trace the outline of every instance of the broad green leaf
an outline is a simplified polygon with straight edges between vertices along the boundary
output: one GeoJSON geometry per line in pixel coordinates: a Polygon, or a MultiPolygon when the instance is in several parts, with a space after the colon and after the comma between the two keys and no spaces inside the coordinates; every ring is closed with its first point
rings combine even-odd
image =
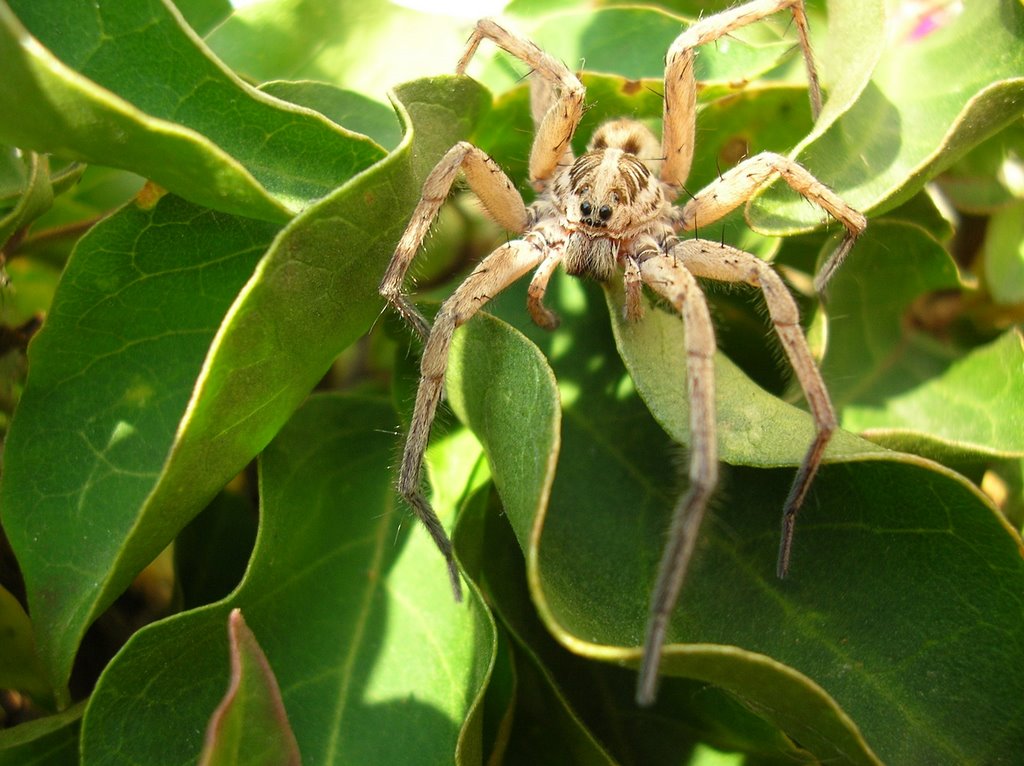
{"type": "Polygon", "coordinates": [[[75,766],[79,764],[78,755],[79,733],[84,704],[78,704],[55,715],[29,722],[0,731],[0,766],[75,766]]]}
{"type": "Polygon", "coordinates": [[[384,0],[344,4],[331,0],[279,0],[275,2],[253,3],[235,10],[234,14],[207,37],[206,42],[228,66],[256,82],[283,79],[321,81],[355,91],[382,102],[388,90],[400,82],[430,76],[452,74],[473,22],[415,11],[384,0]]]}
{"type": "MultiPolygon", "coordinates": [[[[859,210],[893,207],[910,198],[924,183],[978,144],[1018,118],[1024,110],[1024,9],[1018,0],[966,0],[943,15],[937,12],[934,29],[922,18],[920,27],[901,28],[902,19],[893,13],[887,24],[888,43],[869,84],[846,113],[797,153],[796,158],[859,210]]],[[[818,225],[821,214],[777,182],[764,196],[751,217],[757,229],[780,234],[818,225]]]]}
{"type": "Polygon", "coordinates": [[[231,673],[228,690],[210,721],[199,766],[297,766],[301,761],[297,743],[289,725],[279,686],[267,659],[256,638],[245,622],[241,610],[236,608],[228,615],[228,626],[231,673]]]}
{"type": "Polygon", "coordinates": [[[8,439],[1,493],[4,524],[23,570],[43,657],[55,689],[64,685],[81,635],[92,620],[209,500],[266,444],[324,374],[339,352],[367,330],[381,310],[376,288],[385,265],[415,203],[423,177],[442,152],[470,130],[476,112],[483,107],[481,89],[466,79],[448,78],[408,85],[399,92],[417,128],[389,158],[302,213],[277,235],[271,225],[214,213],[167,196],[149,211],[133,205],[93,229],[72,256],[48,321],[31,348],[32,373],[8,439]],[[40,476],[39,461],[62,468],[40,476]],[[88,370],[90,386],[80,386],[83,370],[88,370]]]}
{"type": "Polygon", "coordinates": [[[0,87],[0,100],[20,105],[0,121],[0,135],[13,144],[134,171],[195,202],[221,210],[281,222],[382,157],[381,149],[360,135],[351,134],[316,115],[262,95],[226,71],[200,43],[172,6],[160,0],[129,4],[106,2],[86,6],[72,1],[43,4],[15,0],[0,7],[0,52],[11,72],[0,87]]]}
{"type": "Polygon", "coordinates": [[[393,109],[354,91],[343,90],[327,84],[313,81],[287,81],[279,80],[262,84],[259,90],[282,100],[312,109],[324,115],[337,124],[370,137],[386,148],[393,149],[401,140],[401,129],[393,109]]]}
{"type": "Polygon", "coordinates": [[[45,702],[51,693],[36,651],[31,621],[19,602],[7,589],[0,587],[0,688],[18,690],[28,693],[39,701],[45,702]]]}
{"type": "Polygon", "coordinates": [[[955,265],[946,251],[918,226],[879,220],[857,244],[847,269],[840,271],[829,288],[830,340],[822,369],[845,428],[855,431],[868,431],[872,439],[893,447],[937,457],[968,456],[984,458],[1017,455],[1024,451],[1024,414],[1020,405],[1024,398],[1024,353],[1018,332],[1010,331],[997,341],[970,351],[941,342],[908,318],[915,300],[931,291],[963,289],[955,265]]]}
{"type": "MultiPolygon", "coordinates": [[[[793,471],[731,468],[705,525],[688,584],[672,621],[671,641],[663,672],[721,685],[822,760],[862,763],[988,763],[1009,757],[1022,733],[1020,711],[1024,689],[1002,669],[1020,661],[1024,626],[1016,595],[1024,581],[1020,542],[996,511],[964,480],[930,462],[886,451],[841,435],[832,458],[854,461],[824,467],[798,523],[794,569],[785,583],[774,579],[778,519],[793,471]]],[[[570,304],[562,313],[568,341],[552,340],[564,409],[557,471],[547,506],[537,515],[530,503],[547,496],[549,476],[539,452],[555,444],[546,437],[553,421],[538,407],[535,374],[510,362],[485,359],[504,349],[491,330],[477,346],[469,333],[457,358],[475,363],[448,385],[453,401],[483,441],[496,476],[515,476],[515,489],[503,502],[525,556],[533,599],[550,630],[571,651],[596,659],[636,663],[645,625],[648,598],[679,480],[665,433],[639,407],[605,332],[602,340],[592,314],[570,304]],[[528,402],[522,418],[508,417],[512,393],[528,402]]],[[[763,465],[791,465],[801,458],[810,434],[809,416],[784,404],[770,406],[743,377],[719,363],[720,440],[724,458],[763,465]],[[749,402],[765,402],[764,413],[753,412],[749,402]]],[[[683,345],[628,349],[647,337],[644,325],[675,319],[654,308],[622,344],[634,357],[659,356],[663,372],[630,364],[639,390],[674,376],[683,390],[683,345]]]]}
{"type": "MultiPolygon", "coordinates": [[[[149,765],[194,763],[202,744],[202,729],[227,685],[227,650],[222,628],[231,608],[241,608],[273,668],[305,764],[452,763],[461,741],[472,739],[479,724],[479,702],[494,655],[494,626],[471,589],[466,604],[454,603],[441,559],[425,531],[397,501],[393,490],[396,417],[385,399],[317,394],[298,411],[260,458],[261,524],[256,548],[244,582],[228,599],[209,607],[178,615],[136,633],[103,675],[91,700],[83,728],[83,765],[108,764],[127,752],[149,765]],[[144,700],[137,695],[141,684],[147,687],[144,700]]],[[[437,506],[445,521],[450,522],[453,506],[437,506]]],[[[466,754],[464,763],[480,763],[480,752],[466,754]]]]}

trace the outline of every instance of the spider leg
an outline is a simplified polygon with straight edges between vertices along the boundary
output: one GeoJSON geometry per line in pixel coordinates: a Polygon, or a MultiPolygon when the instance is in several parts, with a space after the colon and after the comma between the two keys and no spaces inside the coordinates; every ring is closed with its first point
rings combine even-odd
{"type": "Polygon", "coordinates": [[[521,196],[509,178],[488,155],[468,142],[459,142],[446,153],[427,177],[420,200],[380,283],[379,292],[388,301],[422,338],[426,338],[430,330],[430,324],[402,290],[407,271],[448,195],[460,170],[491,218],[506,229],[517,234],[522,233],[529,225],[529,215],[521,196]]]}
{"type": "Polygon", "coordinates": [[[677,601],[709,499],[717,483],[718,467],[714,397],[714,365],[715,339],[708,306],[695,278],[675,256],[658,253],[638,263],[642,280],[671,303],[681,314],[686,327],[686,376],[690,405],[690,487],[674,509],[666,546],[659,565],[656,583],[652,594],[637,693],[638,705],[651,705],[655,698],[659,665],[669,619],[677,601]]]}
{"type": "Polygon", "coordinates": [[[699,240],[686,240],[672,250],[689,271],[698,276],[728,282],[744,282],[759,288],[763,293],[772,323],[803,391],[815,423],[816,435],[800,466],[784,506],[777,574],[782,579],[788,571],[796,517],[821,462],[828,442],[838,425],[826,387],[812,356],[799,322],[799,315],[796,303],[779,276],[767,263],[744,251],[699,240]]]}
{"type": "Polygon", "coordinates": [[[571,149],[570,141],[582,117],[585,89],[579,80],[564,64],[542,50],[529,40],[507,30],[491,19],[482,19],[476,25],[463,55],[456,68],[457,74],[462,74],[483,38],[487,38],[512,55],[523,61],[551,85],[542,87],[532,105],[535,123],[545,102],[549,102],[545,113],[539,121],[529,160],[530,179],[535,188],[544,188],[562,160],[571,149]],[[550,93],[552,85],[556,94],[550,93]]]}
{"type": "Polygon", "coordinates": [[[696,47],[715,40],[741,27],[748,25],[786,8],[791,10],[797,30],[808,76],[812,115],[816,119],[821,110],[821,91],[809,41],[807,21],[802,0],[754,0],[697,21],[676,38],[666,55],[663,126],[663,156],[665,160],[660,178],[665,184],[678,189],[685,183],[692,164],[695,134],[696,98],[696,81],[693,67],[696,47]]]}
{"type": "Polygon", "coordinates": [[[776,177],[780,177],[796,192],[825,210],[842,224],[846,230],[845,236],[823,267],[815,282],[816,289],[821,292],[830,277],[838,268],[867,224],[865,216],[851,207],[838,195],[818,180],[799,163],[777,154],[765,152],[744,160],[723,174],[699,192],[686,204],[680,215],[680,228],[688,231],[711,224],[753,197],[763,186],[776,177]]]}
{"type": "Polygon", "coordinates": [[[450,347],[455,330],[467,321],[489,300],[543,260],[544,252],[537,246],[524,240],[514,240],[496,250],[485,258],[442,305],[427,339],[421,362],[421,374],[414,408],[398,478],[398,490],[425,526],[446,560],[453,592],[457,601],[462,601],[461,585],[450,540],[422,490],[422,466],[430,431],[442,394],[450,347]]]}

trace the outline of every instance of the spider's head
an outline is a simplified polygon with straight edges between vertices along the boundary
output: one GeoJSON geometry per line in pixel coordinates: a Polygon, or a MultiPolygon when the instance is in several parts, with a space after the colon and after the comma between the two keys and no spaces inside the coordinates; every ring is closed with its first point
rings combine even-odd
{"type": "Polygon", "coordinates": [[[661,149],[655,136],[641,123],[624,119],[605,123],[598,128],[588,145],[588,151],[577,159],[556,185],[555,193],[569,227],[593,236],[625,237],[656,217],[665,200],[655,171],[660,165],[661,149]]]}

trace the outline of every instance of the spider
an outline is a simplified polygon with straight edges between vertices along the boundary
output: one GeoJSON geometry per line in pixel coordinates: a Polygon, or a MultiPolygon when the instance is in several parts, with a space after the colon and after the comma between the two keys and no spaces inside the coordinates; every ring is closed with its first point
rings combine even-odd
{"type": "Polygon", "coordinates": [[[806,65],[813,117],[820,113],[821,95],[810,49],[803,0],[754,0],[694,23],[677,37],[667,53],[664,83],[663,135],[660,142],[644,124],[625,118],[599,125],[582,155],[574,158],[570,142],[584,112],[584,86],[568,68],[528,40],[485,18],[477,23],[455,72],[461,74],[485,37],[529,66],[533,73],[532,113],[536,129],[529,160],[529,177],[538,197],[528,206],[503,170],[482,150],[465,141],[451,148],[426,178],[421,199],[380,283],[380,293],[425,341],[418,389],[397,483],[399,491],[428,530],[446,560],[455,599],[461,601],[461,583],[449,539],[421,489],[423,457],[443,387],[453,333],[494,296],[533,269],[526,306],[535,324],[554,330],[559,318],[542,303],[549,280],[559,264],[571,275],[607,282],[620,276],[624,281],[626,319],[640,322],[644,308],[642,293],[644,284],[680,313],[686,326],[686,383],[691,404],[689,488],[675,507],[651,599],[637,690],[638,704],[654,702],[662,647],[707,504],[718,480],[713,359],[716,343],[708,306],[696,279],[746,283],[762,289],[772,323],[806,398],[817,432],[798,470],[784,507],[777,573],[782,578],[788,571],[796,516],[838,423],[828,394],[800,326],[797,306],[780,277],[763,261],[748,252],[696,237],[697,225],[707,226],[750,199],[776,177],[842,223],[846,234],[815,280],[819,292],[867,225],[865,218],[793,160],[766,152],[741,161],[679,207],[674,205],[685,183],[694,153],[696,84],[693,67],[695,48],[786,8],[791,11],[806,65]],[[518,237],[491,252],[441,306],[432,327],[403,291],[406,272],[460,172],[491,218],[518,237]]]}

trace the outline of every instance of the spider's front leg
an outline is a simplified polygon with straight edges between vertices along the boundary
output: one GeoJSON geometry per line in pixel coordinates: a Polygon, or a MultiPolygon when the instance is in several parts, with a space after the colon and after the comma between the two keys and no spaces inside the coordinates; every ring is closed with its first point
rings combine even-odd
{"type": "Polygon", "coordinates": [[[461,602],[462,590],[450,540],[423,492],[422,485],[422,466],[430,431],[443,391],[450,347],[455,330],[467,321],[488,301],[543,260],[544,252],[536,244],[523,240],[514,240],[486,257],[442,305],[427,339],[421,362],[421,374],[412,418],[404,450],[398,481],[398,489],[427,529],[435,543],[446,559],[451,583],[456,600],[461,602]]]}
{"type": "Polygon", "coordinates": [[[672,254],[658,253],[638,262],[641,280],[670,302],[682,316],[685,326],[686,379],[690,406],[690,444],[689,489],[673,510],[667,543],[660,561],[655,587],[652,593],[641,667],[638,679],[637,703],[645,707],[655,700],[659,666],[669,620],[678,598],[687,571],[707,504],[718,482],[718,457],[716,432],[714,367],[715,337],[707,303],[693,274],[672,254]]]}
{"type": "Polygon", "coordinates": [[[529,215],[521,196],[509,178],[488,155],[468,142],[459,142],[446,153],[427,177],[420,200],[380,283],[379,292],[413,328],[422,339],[426,339],[430,330],[430,324],[414,305],[403,290],[405,275],[446,198],[459,172],[463,173],[471,190],[476,194],[489,216],[508,231],[520,235],[529,225],[529,215]]]}
{"type": "Polygon", "coordinates": [[[487,38],[528,65],[535,74],[544,78],[546,84],[533,105],[535,121],[539,121],[530,154],[529,169],[531,183],[539,190],[544,189],[558,166],[571,151],[570,142],[582,117],[585,88],[579,80],[564,64],[543,51],[531,41],[507,30],[491,19],[482,19],[476,24],[464,54],[457,66],[457,73],[462,74],[483,38],[487,38]],[[544,111],[542,118],[538,111],[544,111]]]}
{"type": "Polygon", "coordinates": [[[711,224],[755,196],[759,190],[776,177],[780,177],[795,191],[811,202],[821,207],[842,224],[846,231],[843,239],[824,265],[815,280],[815,287],[819,294],[850,251],[854,243],[867,227],[867,221],[864,215],[850,206],[838,195],[818,180],[803,166],[783,156],[768,151],[746,159],[724,173],[695,195],[681,212],[679,222],[681,230],[696,231],[711,224]]]}
{"type": "Polygon", "coordinates": [[[802,0],[753,0],[696,22],[684,31],[672,44],[666,57],[663,124],[663,166],[660,180],[679,191],[685,183],[691,167],[694,152],[696,107],[696,80],[693,66],[696,48],[784,9],[790,8],[796,26],[808,76],[812,115],[816,119],[821,110],[821,95],[818,77],[810,47],[807,21],[802,0]]]}

